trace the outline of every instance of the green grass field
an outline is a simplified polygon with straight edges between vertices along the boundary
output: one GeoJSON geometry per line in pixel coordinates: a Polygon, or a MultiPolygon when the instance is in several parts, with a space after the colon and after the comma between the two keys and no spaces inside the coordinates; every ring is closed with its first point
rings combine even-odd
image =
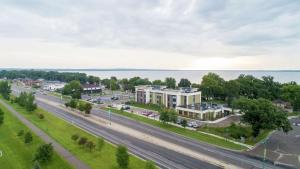
{"type": "MultiPolygon", "coordinates": [[[[174,132],[181,135],[194,139],[199,141],[204,142],[221,147],[233,150],[243,150],[247,149],[247,148],[241,145],[236,144],[211,136],[195,131],[190,130],[179,127],[174,126],[169,124],[165,124],[155,120],[145,117],[134,114],[119,110],[113,109],[111,107],[111,111],[118,114],[122,115],[134,120],[146,123],[147,124],[155,126],[168,131],[174,132]]],[[[109,110],[108,108],[105,110],[109,110]]]]}
{"type": "MultiPolygon", "coordinates": [[[[0,128],[0,150],[4,154],[0,158],[0,169],[30,169],[33,164],[33,158],[37,148],[44,143],[42,140],[31,132],[33,135],[33,142],[27,145],[25,145],[23,137],[16,136],[20,130],[24,130],[26,133],[29,129],[0,104],[0,108],[4,111],[5,115],[4,124],[0,128]]],[[[69,169],[73,168],[64,160],[58,154],[54,153],[53,159],[49,163],[40,165],[44,169],[69,169]]]]}
{"type": "MultiPolygon", "coordinates": [[[[108,143],[107,142],[101,152],[95,150],[91,152],[81,147],[71,139],[72,134],[77,134],[83,136],[96,143],[97,138],[95,136],[88,133],[72,125],[44,110],[39,108],[35,111],[31,113],[28,112],[21,107],[16,104],[12,104],[7,102],[15,108],[19,112],[25,117],[33,123],[44,131],[50,136],[67,149],[81,160],[94,169],[116,169],[118,168],[115,157],[116,147],[108,143]],[[45,115],[45,119],[39,119],[36,113],[41,113],[45,115]]],[[[129,169],[144,169],[146,162],[134,156],[130,156],[129,169]]]]}

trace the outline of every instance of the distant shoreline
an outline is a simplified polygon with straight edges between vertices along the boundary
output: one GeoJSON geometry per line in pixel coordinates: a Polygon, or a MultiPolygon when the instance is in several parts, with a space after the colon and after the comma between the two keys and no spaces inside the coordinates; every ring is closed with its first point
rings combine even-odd
{"type": "Polygon", "coordinates": [[[107,69],[75,69],[77,68],[71,69],[60,69],[62,68],[57,69],[39,68],[0,68],[0,70],[33,70],[52,71],[219,71],[234,72],[238,71],[243,72],[300,72],[300,68],[299,70],[264,70],[252,69],[254,70],[248,69],[240,70],[236,69],[228,70],[221,70],[223,69],[217,70],[192,70],[184,69],[186,70],[172,69],[133,69],[125,68],[107,69]]]}

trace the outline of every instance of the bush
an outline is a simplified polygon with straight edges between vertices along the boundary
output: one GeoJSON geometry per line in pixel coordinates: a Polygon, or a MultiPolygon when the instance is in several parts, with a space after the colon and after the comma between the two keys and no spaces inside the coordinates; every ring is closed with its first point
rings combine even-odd
{"type": "Polygon", "coordinates": [[[129,164],[129,155],[127,151],[127,148],[125,146],[119,145],[117,149],[116,156],[117,162],[120,168],[125,169],[127,169],[129,164]]]}
{"type": "Polygon", "coordinates": [[[85,145],[87,143],[88,139],[84,137],[81,137],[78,142],[79,145],[85,145]]]}
{"type": "Polygon", "coordinates": [[[73,134],[71,137],[71,138],[73,141],[77,141],[79,139],[79,135],[77,134],[73,134]]]}
{"type": "Polygon", "coordinates": [[[24,134],[24,130],[20,130],[17,134],[17,136],[23,136],[24,134]]]}
{"type": "Polygon", "coordinates": [[[87,141],[86,145],[85,143],[86,148],[90,149],[88,150],[91,151],[92,151],[96,146],[94,142],[92,141],[87,141]]]}
{"type": "Polygon", "coordinates": [[[44,119],[46,117],[41,113],[39,113],[38,116],[39,119],[44,119]]]}
{"type": "Polygon", "coordinates": [[[77,109],[81,111],[85,111],[85,103],[81,102],[80,101],[77,107],[77,109]]]}
{"type": "Polygon", "coordinates": [[[45,144],[41,146],[38,148],[34,158],[34,160],[41,162],[46,162],[50,161],[53,155],[53,147],[51,143],[47,144],[45,144]]]}
{"type": "Polygon", "coordinates": [[[29,132],[27,132],[24,137],[24,143],[27,144],[31,143],[33,139],[32,134],[29,132]]]}

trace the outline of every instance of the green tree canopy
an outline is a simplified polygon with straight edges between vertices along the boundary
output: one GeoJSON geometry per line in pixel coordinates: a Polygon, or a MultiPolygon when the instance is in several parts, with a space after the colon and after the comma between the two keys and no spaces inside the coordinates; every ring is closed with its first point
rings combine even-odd
{"type": "Polygon", "coordinates": [[[178,84],[178,87],[190,87],[191,85],[191,83],[188,79],[182,78],[178,84]]]}
{"type": "Polygon", "coordinates": [[[82,90],[83,90],[81,85],[79,81],[73,80],[75,81],[72,81],[66,85],[65,86],[62,91],[62,92],[64,95],[68,95],[73,96],[71,97],[75,99],[79,99],[81,98],[81,94],[82,90]]]}
{"type": "Polygon", "coordinates": [[[34,160],[45,163],[45,162],[49,162],[51,159],[53,155],[53,147],[51,143],[47,144],[45,144],[41,146],[38,148],[34,158],[34,160]]]}
{"type": "Polygon", "coordinates": [[[219,98],[224,96],[224,86],[225,80],[223,79],[218,75],[214,73],[208,73],[207,75],[203,76],[201,84],[201,88],[200,88],[202,92],[204,97],[206,97],[207,100],[211,98],[219,98]]]}
{"type": "Polygon", "coordinates": [[[117,162],[120,168],[125,169],[127,169],[129,164],[129,155],[127,151],[127,148],[125,146],[119,145],[117,148],[116,156],[117,162]]]}
{"type": "Polygon", "coordinates": [[[251,125],[254,137],[258,136],[260,130],[265,129],[281,129],[286,133],[291,130],[292,130],[292,128],[289,121],[287,117],[287,114],[279,110],[273,105],[271,101],[265,99],[259,98],[261,99],[254,99],[240,98],[234,102],[234,107],[239,109],[244,113],[242,117],[242,122],[246,123],[251,125]]]}
{"type": "Polygon", "coordinates": [[[4,99],[8,100],[10,97],[11,90],[11,86],[9,85],[8,81],[0,81],[0,93],[3,97],[4,99]]]}
{"type": "Polygon", "coordinates": [[[175,89],[176,87],[176,82],[175,78],[169,77],[168,76],[165,80],[165,83],[168,88],[170,88],[175,89]]]}

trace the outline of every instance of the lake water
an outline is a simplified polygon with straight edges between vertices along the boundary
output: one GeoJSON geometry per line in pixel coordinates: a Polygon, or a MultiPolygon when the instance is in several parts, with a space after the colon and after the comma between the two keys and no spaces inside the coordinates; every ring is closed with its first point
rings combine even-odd
{"type": "Polygon", "coordinates": [[[163,80],[167,77],[174,77],[178,82],[181,78],[185,78],[189,79],[192,83],[200,83],[203,76],[210,72],[216,73],[226,80],[236,79],[240,74],[247,74],[252,75],[260,79],[263,76],[273,76],[276,81],[283,83],[293,81],[300,83],[300,71],[254,71],[222,70],[223,71],[217,70],[218,71],[210,70],[211,71],[203,70],[175,70],[177,71],[169,70],[102,70],[90,71],[74,70],[62,71],[64,72],[77,72],[86,73],[87,75],[91,75],[100,77],[101,79],[105,78],[109,78],[112,76],[116,76],[118,79],[123,78],[129,78],[137,76],[144,78],[148,78],[150,80],[154,80],[158,79],[163,80]]]}

